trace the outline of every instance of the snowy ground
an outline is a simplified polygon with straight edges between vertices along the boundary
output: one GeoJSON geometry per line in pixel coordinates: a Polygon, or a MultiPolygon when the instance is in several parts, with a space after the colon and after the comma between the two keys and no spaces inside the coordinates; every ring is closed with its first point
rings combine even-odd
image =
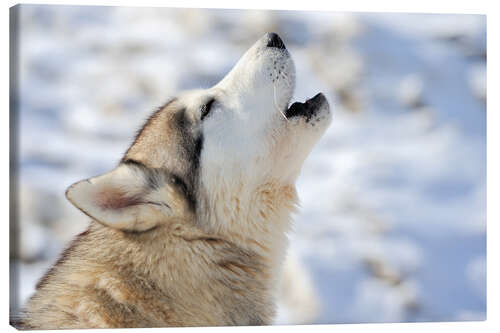
{"type": "MultiPolygon", "coordinates": [[[[333,106],[334,122],[305,163],[298,185],[302,208],[296,216],[291,248],[309,274],[320,306],[314,323],[484,320],[486,315],[486,17],[471,15],[341,14],[318,12],[155,9],[96,7],[20,6],[19,166],[20,234],[18,259],[12,263],[19,275],[18,302],[11,302],[14,310],[30,296],[37,281],[72,236],[85,228],[88,220],[64,199],[64,190],[75,181],[106,172],[117,163],[136,130],[152,110],[181,89],[208,87],[218,81],[253,42],[267,31],[278,31],[294,58],[297,69],[296,100],[302,100],[323,90],[333,106]]],[[[278,323],[298,322],[284,309],[280,308],[278,323]]]]}

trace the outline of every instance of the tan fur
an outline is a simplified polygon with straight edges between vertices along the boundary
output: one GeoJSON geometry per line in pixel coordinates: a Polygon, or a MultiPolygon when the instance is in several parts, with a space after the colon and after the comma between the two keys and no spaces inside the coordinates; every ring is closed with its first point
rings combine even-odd
{"type": "MultiPolygon", "coordinates": [[[[36,295],[29,301],[26,327],[49,329],[62,328],[135,327],[249,325],[269,324],[274,314],[272,289],[274,261],[268,248],[274,245],[247,236],[247,231],[222,231],[217,236],[203,232],[199,228],[190,226],[192,222],[173,219],[154,231],[142,233],[125,233],[102,226],[94,222],[87,231],[77,237],[48,275],[38,285],[36,295]]],[[[283,199],[269,197],[272,193],[265,190],[262,197],[258,196],[255,200],[264,200],[271,206],[273,201],[283,199]]],[[[262,209],[267,214],[276,214],[276,207],[269,206],[262,209]]],[[[295,194],[283,191],[286,200],[292,199],[295,194]]]]}

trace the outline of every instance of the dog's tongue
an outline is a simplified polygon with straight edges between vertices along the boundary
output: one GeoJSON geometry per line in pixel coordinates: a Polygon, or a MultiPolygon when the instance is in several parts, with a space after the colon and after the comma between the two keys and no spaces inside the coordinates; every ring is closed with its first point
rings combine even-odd
{"type": "Polygon", "coordinates": [[[285,115],[288,118],[300,116],[305,117],[307,122],[314,114],[317,110],[326,100],[325,96],[321,93],[319,93],[312,98],[307,100],[303,103],[295,102],[286,110],[285,115]]]}

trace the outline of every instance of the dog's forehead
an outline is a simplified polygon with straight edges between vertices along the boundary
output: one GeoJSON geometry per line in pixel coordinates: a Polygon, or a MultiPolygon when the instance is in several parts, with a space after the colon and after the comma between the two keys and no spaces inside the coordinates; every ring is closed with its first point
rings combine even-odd
{"type": "Polygon", "coordinates": [[[190,136],[191,132],[190,128],[192,121],[187,108],[176,97],[167,103],[152,114],[138,132],[132,144],[124,156],[124,160],[130,159],[138,161],[147,166],[153,168],[163,168],[171,165],[173,161],[179,161],[179,154],[186,137],[190,136]]]}

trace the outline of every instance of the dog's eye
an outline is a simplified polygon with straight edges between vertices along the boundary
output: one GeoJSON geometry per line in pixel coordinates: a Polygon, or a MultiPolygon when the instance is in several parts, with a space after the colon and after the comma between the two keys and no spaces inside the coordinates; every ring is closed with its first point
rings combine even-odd
{"type": "Polygon", "coordinates": [[[212,99],[207,102],[207,103],[202,106],[200,111],[201,113],[201,120],[203,121],[204,118],[209,115],[211,108],[215,100],[216,99],[212,99]]]}

